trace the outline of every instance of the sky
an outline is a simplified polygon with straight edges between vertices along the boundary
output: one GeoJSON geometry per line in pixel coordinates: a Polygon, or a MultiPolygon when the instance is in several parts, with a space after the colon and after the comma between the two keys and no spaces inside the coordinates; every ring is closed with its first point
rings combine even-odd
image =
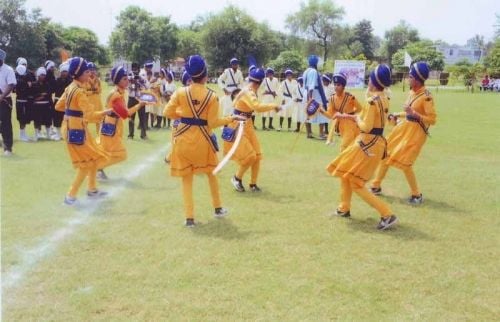
{"type": "MultiPolygon", "coordinates": [[[[492,40],[496,18],[495,13],[500,14],[500,0],[419,0],[415,1],[399,0],[334,0],[335,4],[344,8],[345,14],[342,23],[352,25],[363,19],[371,20],[375,35],[383,37],[385,32],[395,26],[402,19],[418,30],[421,37],[433,40],[442,40],[448,43],[462,45],[476,34],[483,35],[486,41],[492,40]]],[[[84,1],[52,0],[26,0],[27,8],[41,8],[44,16],[67,27],[72,26],[85,27],[95,32],[99,38],[100,43],[107,44],[110,35],[116,24],[116,18],[123,9],[130,5],[137,5],[157,16],[171,16],[171,21],[179,25],[187,25],[197,17],[221,11],[225,7],[232,4],[242,9],[260,22],[266,21],[274,30],[286,32],[285,21],[287,15],[297,12],[300,8],[301,0],[182,0],[178,1],[166,0],[143,0],[139,1],[123,0],[88,0],[84,1]]]]}

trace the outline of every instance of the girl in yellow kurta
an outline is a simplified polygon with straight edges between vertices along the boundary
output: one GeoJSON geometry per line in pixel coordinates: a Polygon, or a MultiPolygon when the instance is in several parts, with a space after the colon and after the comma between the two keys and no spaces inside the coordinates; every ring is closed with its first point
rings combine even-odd
{"type": "MultiPolygon", "coordinates": [[[[101,99],[102,88],[101,87],[101,82],[97,74],[97,70],[95,64],[91,62],[88,63],[89,67],[90,75],[89,80],[86,84],[86,89],[88,97],[89,102],[94,106],[95,111],[102,111],[103,107],[101,99]]],[[[96,119],[91,123],[96,123],[96,132],[98,135],[101,119],[96,119]]]]}
{"type": "Polygon", "coordinates": [[[391,117],[401,119],[393,129],[387,140],[388,142],[388,158],[380,162],[375,180],[372,183],[371,191],[375,194],[381,194],[381,183],[387,173],[389,166],[393,166],[403,171],[411,190],[411,196],[407,201],[412,204],[420,204],[423,200],[422,195],[418,187],[415,175],[413,171],[413,165],[427,139],[428,133],[428,128],[436,123],[436,113],[433,100],[431,95],[424,86],[424,82],[428,78],[429,68],[425,62],[418,62],[413,64],[410,70],[409,81],[411,90],[408,99],[404,105],[405,111],[403,112],[392,114],[391,117]]]}
{"type": "MultiPolygon", "coordinates": [[[[231,181],[236,190],[243,193],[245,189],[242,183],[243,176],[250,166],[251,168],[250,190],[254,192],[258,192],[262,190],[257,186],[257,182],[262,154],[259,142],[257,138],[253,122],[251,121],[254,111],[260,113],[274,110],[277,112],[281,110],[276,103],[262,103],[258,101],[256,94],[265,76],[264,70],[259,68],[251,71],[249,78],[249,85],[238,94],[234,101],[234,115],[239,115],[248,118],[244,126],[243,135],[237,148],[231,159],[235,161],[239,164],[239,168],[237,172],[233,177],[231,181]]],[[[228,152],[235,142],[224,141],[224,153],[228,152]]],[[[234,122],[228,126],[236,131],[239,123],[234,122]]]]}
{"type": "Polygon", "coordinates": [[[328,104],[328,110],[324,115],[335,120],[335,126],[329,133],[327,143],[332,142],[334,132],[341,136],[342,139],[340,147],[341,152],[354,142],[355,138],[359,135],[360,131],[356,123],[344,118],[336,119],[335,117],[336,113],[353,115],[359,113],[362,109],[362,107],[356,98],[351,94],[345,91],[345,86],[347,82],[346,76],[342,74],[337,74],[333,76],[335,92],[331,97],[328,104]]]}
{"type": "Polygon", "coordinates": [[[173,95],[164,110],[164,116],[173,119],[180,119],[180,123],[175,133],[172,150],[170,165],[170,171],[172,176],[182,177],[183,192],[186,221],[186,226],[191,227],[195,226],[194,217],[194,208],[192,188],[194,174],[206,174],[208,177],[215,217],[224,217],[228,211],[222,207],[217,179],[212,173],[218,162],[216,153],[218,149],[211,129],[231,123],[233,119],[240,119],[240,117],[229,117],[218,119],[219,104],[216,94],[205,85],[207,80],[207,71],[205,63],[200,55],[189,56],[186,66],[186,70],[192,78],[193,82],[190,86],[178,89],[173,95]]]}
{"type": "Polygon", "coordinates": [[[336,211],[337,216],[349,217],[351,204],[352,192],[356,193],[366,202],[379,212],[381,219],[376,229],[383,230],[389,228],[397,222],[397,217],[393,215],[389,206],[365,189],[365,184],[372,176],[380,160],[385,158],[386,142],[383,136],[384,125],[389,106],[389,102],[383,91],[384,87],[391,85],[390,70],[386,65],[379,65],[370,75],[369,88],[372,94],[359,116],[347,114],[337,114],[337,118],[355,121],[361,132],[354,143],[341,152],[339,156],[327,166],[327,171],[333,176],[339,177],[341,181],[341,201],[336,211]]]}
{"type": "Polygon", "coordinates": [[[76,195],[84,179],[88,176],[88,188],[87,195],[92,198],[106,196],[105,192],[97,190],[96,185],[96,174],[98,167],[106,162],[108,157],[107,153],[98,146],[95,142],[87,128],[87,122],[102,118],[104,114],[110,112],[110,110],[96,111],[93,106],[89,101],[85,89],[85,85],[89,77],[89,73],[86,61],[83,58],[75,57],[70,60],[69,74],[73,77],[73,81],[66,89],[64,93],[58,101],[55,108],[59,111],[65,112],[62,128],[63,137],[66,142],[69,155],[73,165],[78,171],[76,176],[64,200],[65,204],[72,205],[76,202],[76,195]]]}
{"type": "MultiPolygon", "coordinates": [[[[123,161],[127,158],[127,152],[122,140],[123,132],[123,121],[121,117],[114,112],[108,114],[104,117],[100,134],[100,140],[99,142],[105,151],[109,153],[110,157],[108,161],[103,167],[108,167],[116,163],[123,161]]],[[[107,107],[112,109],[114,100],[121,100],[124,107],[126,106],[126,91],[129,85],[129,82],[126,69],[121,66],[113,68],[111,72],[111,79],[116,86],[107,97],[106,104],[107,107]]],[[[143,101],[127,109],[128,117],[146,105],[143,101]]],[[[102,169],[99,169],[98,177],[101,179],[107,179],[107,177],[102,169]]]]}

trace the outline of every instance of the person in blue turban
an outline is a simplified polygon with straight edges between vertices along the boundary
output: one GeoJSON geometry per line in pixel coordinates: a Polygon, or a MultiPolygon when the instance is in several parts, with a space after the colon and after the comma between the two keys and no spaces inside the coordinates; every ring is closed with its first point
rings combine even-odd
{"type": "Polygon", "coordinates": [[[430,68],[426,62],[416,62],[410,67],[409,84],[411,89],[407,100],[404,105],[404,111],[390,115],[392,119],[400,120],[397,125],[393,129],[387,139],[388,151],[387,149],[388,157],[380,162],[376,176],[371,185],[371,190],[374,194],[378,195],[382,193],[381,185],[390,165],[403,171],[411,192],[408,202],[414,205],[420,205],[423,201],[423,195],[419,188],[413,168],[413,166],[428,136],[430,126],[436,124],[437,116],[432,95],[425,87],[425,82],[429,76],[430,68]]]}

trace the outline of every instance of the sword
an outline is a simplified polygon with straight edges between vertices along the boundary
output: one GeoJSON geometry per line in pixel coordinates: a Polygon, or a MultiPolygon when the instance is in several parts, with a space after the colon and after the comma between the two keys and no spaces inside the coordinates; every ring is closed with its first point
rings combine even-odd
{"type": "Polygon", "coordinates": [[[212,172],[213,175],[216,175],[225,165],[228,162],[235,152],[241,140],[243,133],[245,122],[246,121],[238,121],[239,123],[238,133],[237,134],[234,142],[231,148],[222,160],[212,172]]]}

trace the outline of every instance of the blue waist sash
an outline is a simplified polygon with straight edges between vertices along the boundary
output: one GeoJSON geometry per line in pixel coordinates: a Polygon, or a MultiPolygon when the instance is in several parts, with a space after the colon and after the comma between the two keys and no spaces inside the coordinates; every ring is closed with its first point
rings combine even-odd
{"type": "Polygon", "coordinates": [[[254,112],[243,112],[239,110],[235,109],[234,108],[233,114],[237,115],[241,115],[246,117],[248,118],[252,117],[253,113],[254,112]]]}
{"type": "MultiPolygon", "coordinates": [[[[372,129],[368,134],[376,135],[380,136],[384,134],[383,133],[384,128],[372,128],[372,129]]],[[[362,132],[365,133],[367,132],[362,132]]]]}
{"type": "Polygon", "coordinates": [[[189,125],[200,126],[204,126],[208,125],[207,120],[194,118],[181,118],[180,121],[181,123],[189,125]]]}
{"type": "Polygon", "coordinates": [[[419,120],[419,119],[415,117],[408,115],[406,115],[406,119],[409,121],[413,122],[417,122],[418,124],[419,120]]]}
{"type": "Polygon", "coordinates": [[[65,114],[66,116],[77,117],[83,117],[83,112],[81,111],[79,111],[68,109],[65,110],[65,114]]]}

